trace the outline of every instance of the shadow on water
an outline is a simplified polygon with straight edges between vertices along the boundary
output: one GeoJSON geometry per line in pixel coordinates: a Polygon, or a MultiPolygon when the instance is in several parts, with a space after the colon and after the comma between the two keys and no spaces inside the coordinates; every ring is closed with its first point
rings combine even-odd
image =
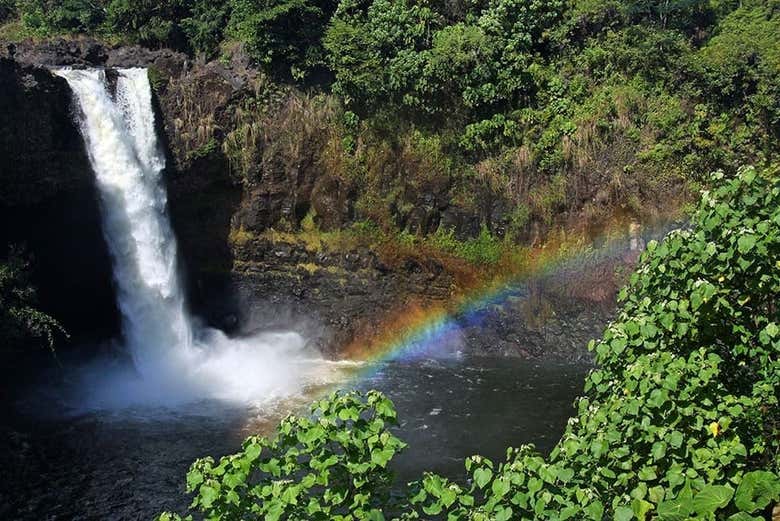
{"type": "Polygon", "coordinates": [[[28,418],[16,418],[3,440],[0,462],[5,469],[0,504],[0,519],[151,519],[154,514],[165,509],[183,509],[187,505],[183,477],[192,461],[205,454],[222,455],[235,450],[241,440],[240,430],[246,416],[237,410],[225,410],[215,417],[182,413],[151,417],[133,414],[120,416],[90,415],[64,420],[35,420],[28,418]]]}

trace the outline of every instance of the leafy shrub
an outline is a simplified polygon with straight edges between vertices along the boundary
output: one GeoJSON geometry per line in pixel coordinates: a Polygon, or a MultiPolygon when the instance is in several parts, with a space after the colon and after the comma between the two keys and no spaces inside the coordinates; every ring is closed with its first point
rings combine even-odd
{"type": "Polygon", "coordinates": [[[67,336],[62,326],[53,318],[37,309],[36,292],[30,281],[29,264],[23,251],[17,248],[12,248],[6,260],[0,263],[0,336],[6,349],[13,349],[23,347],[27,343],[37,343],[53,349],[56,336],[60,335],[67,336]]]}
{"type": "Polygon", "coordinates": [[[231,37],[246,44],[250,53],[255,60],[272,71],[301,80],[314,70],[324,64],[324,56],[320,41],[326,25],[335,7],[333,0],[231,0],[232,12],[229,29],[231,37]]]}
{"type": "Polygon", "coordinates": [[[215,139],[211,138],[205,143],[203,145],[192,151],[187,155],[187,160],[196,160],[204,158],[209,156],[218,150],[218,145],[215,139]]]}
{"type": "Polygon", "coordinates": [[[736,150],[744,157],[757,157],[763,160],[771,159],[777,148],[780,136],[780,12],[769,2],[755,1],[731,13],[719,24],[719,30],[696,55],[692,62],[690,69],[696,72],[697,86],[706,92],[708,99],[720,101],[719,106],[730,106],[738,116],[724,129],[723,148],[736,150]]]}
{"type": "Polygon", "coordinates": [[[543,32],[559,18],[563,5],[557,0],[546,0],[532,3],[501,0],[466,6],[465,20],[447,23],[449,13],[443,5],[383,0],[346,0],[339,4],[325,36],[324,43],[335,78],[334,90],[358,111],[371,112],[384,105],[396,105],[411,115],[429,123],[431,114],[438,117],[432,121],[445,125],[440,118],[473,125],[465,142],[474,149],[486,135],[490,141],[513,135],[514,125],[502,114],[530,92],[532,85],[528,71],[533,53],[542,47],[543,32]]]}
{"type": "Polygon", "coordinates": [[[478,236],[464,240],[458,240],[453,229],[446,229],[440,228],[428,238],[428,243],[435,248],[456,256],[476,265],[496,263],[502,257],[504,243],[491,233],[489,229],[483,225],[478,236]]]}
{"type": "Polygon", "coordinates": [[[669,1],[647,0],[627,0],[625,4],[627,13],[638,22],[655,24],[665,29],[669,27],[682,28],[703,27],[713,20],[714,14],[712,6],[718,4],[700,0],[675,0],[669,1]]]}
{"type": "Polygon", "coordinates": [[[24,25],[38,35],[43,37],[63,33],[81,33],[117,37],[151,47],[168,46],[182,50],[190,50],[211,55],[222,40],[230,11],[229,0],[0,0],[0,21],[14,12],[13,7],[18,6],[24,25]]]}
{"type": "MultiPolygon", "coordinates": [[[[282,519],[330,520],[337,519],[383,519],[381,510],[389,504],[392,473],[388,468],[389,461],[405,445],[387,429],[396,423],[396,412],[392,403],[379,392],[371,391],[364,396],[355,392],[335,394],[312,405],[310,417],[289,416],[280,423],[277,435],[272,439],[251,437],[244,442],[242,452],[222,458],[217,464],[211,457],[196,461],[187,475],[187,490],[196,494],[192,505],[211,519],[263,519],[271,521],[282,519]]],[[[182,519],[174,514],[162,514],[159,519],[163,521],[182,519]]]]}
{"type": "Polygon", "coordinates": [[[16,0],[0,0],[0,23],[2,23],[9,19],[13,17],[17,14],[17,4],[16,0]]]}
{"type": "Polygon", "coordinates": [[[106,6],[106,25],[109,31],[113,33],[127,36],[132,40],[144,45],[155,47],[164,45],[180,48],[184,47],[183,37],[178,22],[187,15],[188,2],[184,0],[109,0],[106,6]]]}
{"type": "MultiPolygon", "coordinates": [[[[412,2],[385,0],[343,0],[338,4],[322,41],[327,51],[328,63],[336,78],[333,89],[358,111],[371,111],[388,102],[401,103],[404,95],[401,85],[407,85],[415,79],[420,62],[415,50],[430,45],[430,31],[439,25],[439,17],[430,7],[412,2]]],[[[406,104],[414,104],[412,98],[407,96],[406,104]]]]}
{"type": "Polygon", "coordinates": [[[473,484],[469,490],[445,481],[432,490],[425,480],[413,502],[427,515],[446,513],[449,519],[657,519],[661,520],[712,519],[752,519],[780,497],[780,409],[776,392],[780,383],[780,312],[774,303],[780,287],[780,178],[765,179],[748,167],[734,179],[719,177],[720,187],[704,195],[691,230],[674,232],[661,244],[651,243],[628,287],[621,292],[622,309],[601,340],[591,344],[600,366],[587,377],[584,397],[578,403],[578,417],[571,419],[561,440],[547,462],[528,446],[508,450],[507,461],[498,466],[479,457],[466,462],[473,484]]]}
{"type": "Polygon", "coordinates": [[[592,40],[577,58],[578,62],[582,64],[591,75],[598,78],[607,78],[616,73],[630,77],[636,75],[643,76],[649,81],[670,80],[681,76],[680,67],[684,65],[686,57],[690,55],[691,49],[688,40],[677,31],[663,30],[650,26],[629,26],[618,31],[609,32],[602,38],[592,40]]]}
{"type": "Polygon", "coordinates": [[[74,33],[95,31],[104,20],[104,13],[101,5],[89,0],[19,0],[18,5],[22,15],[23,24],[41,36],[66,32],[74,33]]]}
{"type": "Polygon", "coordinates": [[[214,54],[222,40],[231,13],[230,0],[194,0],[188,16],[181,20],[181,29],[185,36],[189,46],[194,52],[203,54],[209,57],[214,54]]]}
{"type": "Polygon", "coordinates": [[[513,242],[518,242],[519,239],[523,234],[530,218],[530,210],[525,204],[518,204],[512,211],[509,217],[507,232],[507,239],[513,242]]]}

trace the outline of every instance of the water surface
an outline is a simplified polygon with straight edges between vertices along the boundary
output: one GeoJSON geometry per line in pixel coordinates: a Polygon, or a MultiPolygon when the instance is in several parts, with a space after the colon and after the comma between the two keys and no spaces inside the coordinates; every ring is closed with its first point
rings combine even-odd
{"type": "MultiPolygon", "coordinates": [[[[95,412],[73,417],[40,419],[23,410],[6,418],[0,455],[5,478],[0,481],[0,519],[73,520],[102,519],[122,520],[149,519],[162,510],[185,510],[190,500],[184,493],[184,476],[194,458],[209,455],[217,457],[237,450],[243,438],[254,433],[270,433],[283,414],[301,408],[325,389],[320,388],[262,411],[207,401],[176,409],[133,409],[116,412],[95,412]]],[[[550,450],[562,433],[567,418],[573,413],[572,402],[581,389],[586,368],[580,365],[535,363],[518,359],[481,357],[382,363],[356,387],[382,389],[396,404],[401,422],[397,434],[411,445],[394,463],[400,482],[417,478],[423,470],[432,470],[462,481],[464,477],[463,458],[476,453],[500,460],[507,446],[533,442],[543,453],[550,450]]]]}

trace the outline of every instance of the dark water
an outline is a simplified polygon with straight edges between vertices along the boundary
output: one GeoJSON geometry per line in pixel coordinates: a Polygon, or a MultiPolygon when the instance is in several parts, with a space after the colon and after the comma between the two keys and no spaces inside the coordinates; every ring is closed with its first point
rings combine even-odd
{"type": "MultiPolygon", "coordinates": [[[[285,412],[301,406],[305,399],[284,404],[258,418],[255,412],[212,403],[200,404],[190,410],[145,410],[83,415],[64,419],[39,419],[22,412],[8,415],[0,429],[0,519],[61,520],[109,519],[113,520],[150,519],[163,510],[184,510],[189,502],[184,493],[184,475],[193,459],[207,455],[220,456],[236,450],[243,438],[254,432],[269,432],[285,412]]],[[[572,402],[581,389],[586,368],[578,365],[537,364],[517,359],[481,357],[440,361],[391,362],[378,366],[378,370],[358,385],[362,388],[376,388],[385,392],[396,404],[401,422],[399,434],[411,446],[394,462],[401,481],[414,479],[424,470],[433,470],[455,479],[464,479],[463,458],[476,453],[500,460],[507,446],[532,442],[545,453],[555,444],[572,412],[572,402]]]]}
{"type": "Polygon", "coordinates": [[[454,479],[464,479],[464,458],[478,453],[495,461],[504,458],[507,447],[533,442],[542,453],[548,453],[559,440],[567,420],[574,413],[573,402],[582,389],[587,368],[583,365],[541,364],[513,358],[479,358],[456,361],[430,361],[388,364],[363,384],[364,389],[374,388],[385,392],[396,404],[400,422],[399,436],[410,445],[396,460],[396,469],[401,480],[416,479],[423,470],[434,471],[454,479]]]}

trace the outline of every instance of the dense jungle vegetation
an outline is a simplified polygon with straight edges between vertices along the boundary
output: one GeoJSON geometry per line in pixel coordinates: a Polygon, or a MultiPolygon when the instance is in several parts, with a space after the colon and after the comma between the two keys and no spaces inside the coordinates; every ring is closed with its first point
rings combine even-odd
{"type": "MultiPolygon", "coordinates": [[[[293,84],[309,94],[308,102],[335,128],[344,154],[332,168],[367,177],[360,204],[364,216],[386,227],[387,209],[399,203],[399,186],[375,179],[387,165],[387,149],[403,152],[403,175],[427,183],[452,183],[455,195],[466,203],[474,194],[469,178],[479,178],[512,200],[507,229],[488,231],[528,240],[528,224],[578,219],[604,219],[614,212],[637,214],[654,207],[681,203],[702,184],[701,173],[721,169],[732,175],[739,164],[767,165],[778,151],[780,129],[780,5],[774,0],[533,0],[422,1],[401,0],[0,0],[1,39],[44,38],[56,35],[88,34],[115,42],[176,49],[208,59],[225,57],[238,42],[276,83],[293,84]],[[336,99],[332,102],[316,98],[318,92],[336,99]]],[[[207,153],[220,144],[240,158],[242,142],[215,143],[209,139],[196,152],[207,153]]]]}
{"type": "MultiPolygon", "coordinates": [[[[690,229],[673,232],[660,243],[650,243],[629,283],[620,294],[621,310],[602,338],[589,344],[599,366],[586,377],[584,394],[558,445],[546,459],[529,446],[507,450],[507,461],[498,464],[476,455],[466,460],[467,485],[428,473],[401,494],[388,466],[394,455],[406,445],[389,430],[397,422],[393,404],[380,393],[339,393],[312,405],[311,415],[286,417],[273,438],[249,437],[237,455],[196,460],[187,476],[187,489],[195,495],[192,508],[209,519],[321,520],[444,519],[452,520],[589,519],[684,521],[689,519],[743,521],[768,519],[780,495],[780,414],[777,391],[780,384],[780,311],[776,301],[780,288],[780,181],[775,173],[745,168],[732,180],[716,173],[712,192],[704,192],[690,229]]],[[[169,512],[158,519],[172,521],[182,518],[169,512]]]]}

